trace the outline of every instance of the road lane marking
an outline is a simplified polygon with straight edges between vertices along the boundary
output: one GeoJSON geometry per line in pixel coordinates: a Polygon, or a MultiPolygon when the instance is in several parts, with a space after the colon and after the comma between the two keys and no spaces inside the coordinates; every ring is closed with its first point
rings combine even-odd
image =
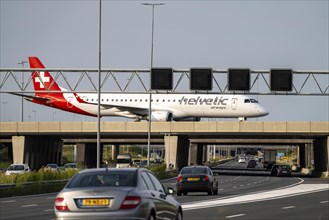
{"type": "Polygon", "coordinates": [[[29,207],[37,206],[39,204],[28,204],[30,205],[25,205],[21,206],[22,208],[29,207]]]}
{"type": "Polygon", "coordinates": [[[265,191],[247,194],[245,195],[229,197],[230,198],[220,198],[212,200],[201,202],[199,201],[186,204],[182,204],[183,209],[184,211],[205,208],[209,208],[221,206],[224,206],[240,204],[270,200],[284,198],[306,194],[318,192],[323,191],[328,191],[329,184],[301,184],[290,187],[275,189],[276,190],[265,191]]]}
{"type": "Polygon", "coordinates": [[[320,204],[328,203],[329,201],[321,201],[320,204]]]}
{"type": "Polygon", "coordinates": [[[15,200],[4,200],[6,201],[1,201],[0,203],[4,204],[5,203],[12,203],[17,201],[15,200]]]}
{"type": "Polygon", "coordinates": [[[43,210],[46,212],[54,211],[54,209],[45,209],[47,210],[43,210]]]}
{"type": "Polygon", "coordinates": [[[234,218],[243,216],[246,214],[237,214],[235,215],[227,216],[224,218],[234,218]]]}
{"type": "Polygon", "coordinates": [[[282,209],[291,209],[296,207],[294,206],[289,206],[285,207],[280,208],[282,209]]]}

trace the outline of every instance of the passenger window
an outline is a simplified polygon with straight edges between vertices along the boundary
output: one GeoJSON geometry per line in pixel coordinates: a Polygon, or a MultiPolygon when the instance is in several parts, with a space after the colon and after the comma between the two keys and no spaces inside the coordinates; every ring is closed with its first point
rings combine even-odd
{"type": "Polygon", "coordinates": [[[155,190],[155,188],[150,178],[147,174],[146,172],[142,172],[141,176],[144,181],[145,185],[146,185],[147,189],[151,190],[155,190]]]}
{"type": "Polygon", "coordinates": [[[245,103],[250,103],[250,100],[249,99],[245,99],[244,102],[245,103]]]}
{"type": "Polygon", "coordinates": [[[164,193],[165,191],[162,184],[160,182],[152,173],[148,173],[148,174],[150,177],[156,189],[156,191],[162,192],[164,193]]]}

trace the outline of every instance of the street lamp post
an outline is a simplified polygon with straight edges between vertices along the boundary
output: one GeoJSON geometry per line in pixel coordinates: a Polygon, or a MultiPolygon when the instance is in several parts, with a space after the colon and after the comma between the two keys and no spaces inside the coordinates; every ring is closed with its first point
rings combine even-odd
{"type": "MultiPolygon", "coordinates": [[[[148,144],[147,161],[147,166],[151,165],[150,164],[150,154],[151,130],[151,109],[152,105],[151,104],[152,100],[152,96],[151,87],[149,90],[149,112],[148,129],[148,144]]],[[[155,6],[158,6],[165,5],[165,3],[142,3],[142,5],[148,6],[152,6],[152,25],[151,50],[151,70],[153,67],[153,52],[154,34],[154,10],[155,6]]]]}
{"type": "Polygon", "coordinates": [[[101,119],[100,121],[101,113],[100,109],[101,95],[101,38],[102,40],[101,35],[102,31],[101,26],[102,16],[101,11],[102,13],[102,0],[99,0],[99,30],[98,53],[98,92],[97,97],[98,95],[97,102],[97,136],[96,157],[97,155],[96,162],[96,168],[98,169],[100,168],[101,158],[100,159],[101,154],[100,150],[101,146],[100,141],[101,143],[100,125],[101,119]]]}
{"type": "MultiPolygon", "coordinates": [[[[25,121],[24,120],[24,114],[23,103],[24,99],[22,95],[21,100],[21,122],[25,121]]],[[[24,89],[24,72],[22,72],[22,92],[24,89]]],[[[21,60],[23,61],[18,62],[19,65],[22,65],[22,69],[24,68],[24,64],[29,62],[25,61],[21,60]]],[[[23,96],[23,93],[22,94],[23,96]]]]}

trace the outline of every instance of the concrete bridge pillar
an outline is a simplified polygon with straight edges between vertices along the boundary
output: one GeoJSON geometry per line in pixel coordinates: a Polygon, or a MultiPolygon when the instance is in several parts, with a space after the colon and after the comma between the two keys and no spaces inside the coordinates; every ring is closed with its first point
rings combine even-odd
{"type": "Polygon", "coordinates": [[[12,136],[12,140],[13,156],[13,163],[16,164],[21,164],[25,163],[24,157],[25,145],[25,136],[12,136]]]}
{"type": "Polygon", "coordinates": [[[319,175],[328,176],[329,174],[329,136],[326,138],[316,138],[314,141],[314,162],[315,168],[314,166],[315,172],[315,173],[319,175]]]}
{"type": "Polygon", "coordinates": [[[75,162],[79,164],[79,165],[84,164],[85,160],[85,143],[77,143],[76,146],[76,160],[75,162]]]}
{"type": "MultiPolygon", "coordinates": [[[[77,146],[77,163],[82,164],[84,167],[89,168],[96,168],[97,166],[97,144],[95,143],[78,143],[77,146]]],[[[103,145],[101,145],[100,154],[101,161],[102,163],[103,153],[103,145]]]]}
{"type": "Polygon", "coordinates": [[[190,146],[188,138],[185,136],[166,136],[164,137],[165,147],[165,161],[167,165],[168,169],[170,164],[171,164],[176,168],[180,170],[182,168],[188,165],[189,148],[190,146]]]}
{"type": "Polygon", "coordinates": [[[196,144],[191,144],[189,154],[189,165],[196,165],[197,163],[197,151],[198,145],[196,144]]]}
{"type": "Polygon", "coordinates": [[[203,164],[208,161],[208,146],[206,145],[205,144],[202,148],[202,155],[201,153],[202,157],[202,163],[200,164],[203,164]]]}
{"type": "Polygon", "coordinates": [[[119,149],[120,145],[118,144],[114,144],[116,145],[112,145],[112,158],[115,164],[116,164],[117,155],[119,154],[119,149]]]}
{"type": "Polygon", "coordinates": [[[177,148],[178,140],[178,136],[166,136],[164,137],[165,147],[165,157],[164,159],[168,169],[170,165],[173,165],[175,168],[177,164],[176,163],[177,148]]]}
{"type": "Polygon", "coordinates": [[[201,144],[198,144],[197,147],[197,165],[202,165],[205,160],[205,158],[203,158],[207,155],[205,154],[204,153],[204,149],[206,148],[205,145],[201,144]]]}
{"type": "Polygon", "coordinates": [[[45,137],[39,137],[17,136],[12,136],[13,150],[13,163],[25,163],[29,165],[31,169],[39,169],[49,163],[53,163],[60,164],[61,162],[62,150],[62,146],[63,142],[61,139],[45,137]]]}

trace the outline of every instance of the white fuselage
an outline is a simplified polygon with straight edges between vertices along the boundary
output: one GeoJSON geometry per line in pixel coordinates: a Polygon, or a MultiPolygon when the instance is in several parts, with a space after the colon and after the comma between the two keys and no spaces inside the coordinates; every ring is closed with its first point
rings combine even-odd
{"type": "MultiPolygon", "coordinates": [[[[249,117],[259,117],[267,115],[268,113],[264,108],[259,105],[257,101],[244,95],[200,94],[152,94],[152,100],[151,104],[152,114],[156,112],[170,112],[174,119],[181,119],[191,117],[220,117],[224,118],[249,117]]],[[[150,94],[139,94],[113,93],[111,94],[101,94],[101,116],[120,116],[134,118],[130,113],[147,114],[147,109],[149,109],[150,94]]],[[[64,93],[64,97],[75,106],[92,114],[97,115],[97,108],[98,98],[97,94],[77,94],[84,102],[79,101],[72,93],[64,93]]]]}

